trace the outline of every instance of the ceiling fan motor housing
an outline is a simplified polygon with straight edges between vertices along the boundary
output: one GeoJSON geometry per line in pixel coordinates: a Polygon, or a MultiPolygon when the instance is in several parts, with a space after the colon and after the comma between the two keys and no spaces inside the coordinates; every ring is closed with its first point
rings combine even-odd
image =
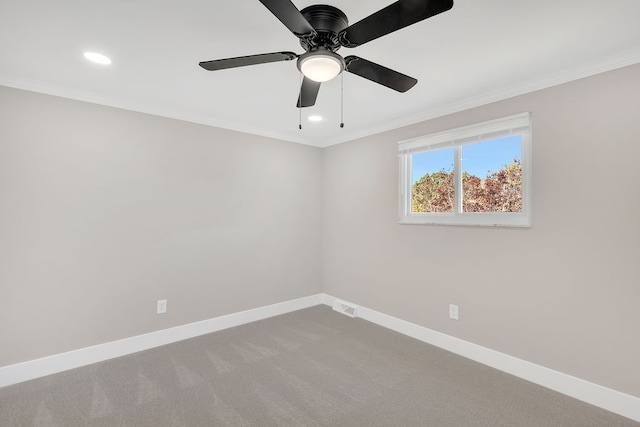
{"type": "Polygon", "coordinates": [[[307,51],[311,51],[321,47],[325,48],[333,53],[340,48],[338,33],[348,27],[348,20],[346,15],[339,9],[335,7],[327,5],[312,5],[301,10],[300,12],[309,23],[316,31],[317,34],[307,37],[300,38],[301,46],[307,51]]]}

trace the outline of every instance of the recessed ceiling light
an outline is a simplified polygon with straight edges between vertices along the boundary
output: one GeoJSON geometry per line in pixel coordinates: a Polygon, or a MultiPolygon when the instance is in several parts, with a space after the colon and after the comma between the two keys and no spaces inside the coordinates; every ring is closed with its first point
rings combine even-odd
{"type": "Polygon", "coordinates": [[[322,117],[318,115],[311,115],[313,116],[309,116],[308,119],[309,121],[316,122],[322,121],[322,117]]]}
{"type": "Polygon", "coordinates": [[[103,65],[108,65],[112,62],[110,58],[104,55],[98,53],[92,52],[84,52],[84,57],[88,60],[95,63],[103,65]]]}

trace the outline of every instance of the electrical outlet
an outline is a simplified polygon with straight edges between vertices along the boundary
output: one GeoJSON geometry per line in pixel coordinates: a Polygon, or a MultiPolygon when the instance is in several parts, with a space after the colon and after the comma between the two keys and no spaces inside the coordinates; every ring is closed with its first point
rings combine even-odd
{"type": "Polygon", "coordinates": [[[161,300],[158,300],[157,303],[157,314],[162,314],[167,312],[167,300],[165,299],[161,300]]]}
{"type": "Polygon", "coordinates": [[[450,304],[449,307],[449,316],[451,319],[458,320],[459,318],[459,309],[458,305],[450,304]]]}

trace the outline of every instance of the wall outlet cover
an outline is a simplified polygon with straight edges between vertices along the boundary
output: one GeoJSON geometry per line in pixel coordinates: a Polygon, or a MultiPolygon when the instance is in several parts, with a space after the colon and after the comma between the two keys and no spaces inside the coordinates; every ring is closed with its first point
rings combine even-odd
{"type": "Polygon", "coordinates": [[[458,305],[450,304],[449,307],[449,316],[451,319],[458,320],[459,318],[459,309],[458,305]]]}
{"type": "Polygon", "coordinates": [[[163,314],[167,312],[167,300],[165,299],[161,300],[158,300],[157,303],[157,314],[163,314]]]}

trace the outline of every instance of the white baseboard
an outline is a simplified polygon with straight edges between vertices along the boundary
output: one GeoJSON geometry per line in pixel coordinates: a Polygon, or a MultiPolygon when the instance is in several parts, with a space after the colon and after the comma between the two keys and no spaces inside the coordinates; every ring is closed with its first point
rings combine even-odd
{"type": "MultiPolygon", "coordinates": [[[[338,300],[357,307],[357,317],[489,366],[631,419],[640,422],[640,398],[633,396],[590,382],[475,344],[345,301],[338,300]]],[[[322,304],[332,307],[336,301],[335,297],[325,294],[318,294],[302,298],[222,316],[215,318],[89,347],[8,366],[0,367],[0,387],[6,386],[137,352],[279,315],[322,304]]]]}
{"type": "MultiPolygon", "coordinates": [[[[557,371],[475,344],[387,315],[352,303],[346,302],[357,307],[357,317],[446,350],[561,393],[609,411],[640,422],[640,398],[630,395],[557,371]]],[[[323,293],[322,298],[323,304],[333,306],[336,298],[323,293]]]]}
{"type": "Polygon", "coordinates": [[[214,332],[298,310],[322,304],[323,298],[322,293],[306,297],[244,311],[141,335],[63,353],[3,367],[0,367],[0,387],[6,386],[106,360],[214,332]]]}

